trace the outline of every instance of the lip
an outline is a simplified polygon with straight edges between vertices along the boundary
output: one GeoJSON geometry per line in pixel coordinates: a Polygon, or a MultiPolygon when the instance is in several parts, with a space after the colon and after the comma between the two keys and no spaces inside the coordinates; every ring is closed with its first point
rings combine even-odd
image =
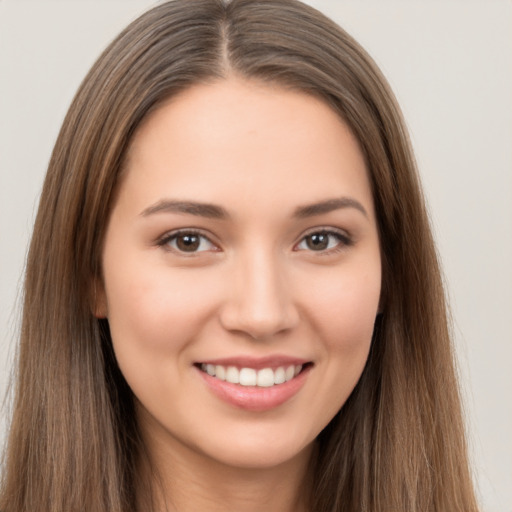
{"type": "Polygon", "coordinates": [[[202,364],[208,364],[226,366],[233,366],[239,369],[244,367],[251,368],[258,370],[265,368],[277,369],[278,367],[294,365],[305,365],[312,362],[309,360],[281,355],[274,355],[261,358],[246,356],[225,358],[201,360],[195,364],[198,366],[202,364]]]}
{"type": "Polygon", "coordinates": [[[216,359],[203,361],[198,365],[194,365],[195,369],[203,380],[209,389],[215,396],[231,406],[248,411],[259,412],[272,410],[286,403],[299,392],[305,383],[313,366],[310,361],[302,359],[277,356],[269,358],[238,358],[216,359]],[[235,366],[239,368],[247,367],[256,369],[269,368],[275,368],[288,365],[304,365],[301,372],[289,381],[270,387],[246,386],[230,383],[209,375],[200,369],[201,364],[216,364],[226,366],[235,366]]]}

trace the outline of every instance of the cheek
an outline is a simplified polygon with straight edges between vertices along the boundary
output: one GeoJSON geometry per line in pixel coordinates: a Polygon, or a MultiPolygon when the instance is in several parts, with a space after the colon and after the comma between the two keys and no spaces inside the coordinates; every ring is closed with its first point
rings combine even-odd
{"type": "Polygon", "coordinates": [[[316,337],[322,355],[321,360],[326,362],[323,369],[325,373],[323,382],[325,401],[321,414],[325,423],[329,422],[343,405],[356,385],[365,367],[373,336],[374,326],[379,304],[381,276],[379,265],[370,267],[362,266],[359,272],[353,267],[350,272],[341,272],[315,287],[314,291],[309,297],[311,308],[311,324],[316,333],[316,337]],[[332,283],[339,283],[335,287],[332,283]]]}
{"type": "Polygon", "coordinates": [[[111,269],[106,285],[108,308],[108,318],[114,351],[120,369],[130,387],[141,403],[157,414],[159,404],[177,403],[183,399],[177,391],[186,376],[188,347],[192,344],[198,332],[210,317],[212,298],[207,296],[203,288],[199,289],[198,284],[174,272],[171,278],[163,268],[158,269],[151,265],[152,272],[143,272],[139,266],[139,272],[127,273],[126,267],[111,269]]]}
{"type": "Polygon", "coordinates": [[[198,322],[199,317],[204,314],[203,294],[197,292],[197,283],[193,286],[178,275],[169,276],[153,267],[151,272],[130,273],[111,271],[106,285],[108,309],[108,318],[115,348],[121,357],[121,351],[145,352],[173,352],[179,350],[193,334],[192,329],[198,322]]]}
{"type": "Polygon", "coordinates": [[[107,274],[106,291],[108,307],[108,316],[114,348],[120,365],[136,361],[140,372],[145,366],[162,365],[167,356],[177,363],[182,351],[190,345],[197,337],[199,332],[215,320],[215,312],[221,297],[222,279],[218,272],[207,272],[197,268],[193,273],[188,269],[171,269],[164,264],[133,261],[128,265],[119,266],[111,265],[107,274]]]}
{"type": "Polygon", "coordinates": [[[324,280],[309,296],[310,303],[314,305],[315,326],[322,335],[324,342],[330,350],[343,352],[356,355],[360,352],[364,353],[368,350],[372,336],[379,303],[381,286],[381,277],[380,268],[373,266],[371,272],[365,271],[363,266],[362,271],[346,272],[341,276],[334,276],[330,279],[324,280]]]}
{"type": "Polygon", "coordinates": [[[319,278],[307,297],[309,307],[305,304],[304,314],[308,314],[309,333],[317,349],[317,360],[318,373],[312,373],[316,384],[308,397],[308,413],[316,418],[307,434],[314,438],[333,418],[340,410],[352,392],[360,378],[366,364],[373,334],[375,320],[378,308],[380,289],[380,271],[377,267],[371,274],[339,271],[329,279],[323,280],[319,278]]]}

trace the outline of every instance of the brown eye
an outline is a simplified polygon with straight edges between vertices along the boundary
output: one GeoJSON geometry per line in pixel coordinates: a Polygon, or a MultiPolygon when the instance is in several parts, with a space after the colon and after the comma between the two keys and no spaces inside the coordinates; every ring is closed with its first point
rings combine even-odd
{"type": "Polygon", "coordinates": [[[182,231],[170,235],[166,237],[159,242],[159,245],[166,247],[177,253],[188,253],[190,254],[216,250],[216,246],[204,235],[191,231],[182,231]]]}
{"type": "Polygon", "coordinates": [[[201,240],[199,236],[194,234],[184,234],[176,236],[176,246],[180,251],[189,252],[195,252],[199,248],[201,240]]]}
{"type": "Polygon", "coordinates": [[[351,241],[348,236],[336,231],[316,231],[305,236],[296,247],[296,250],[303,250],[316,252],[320,252],[333,250],[351,245],[351,241]]]}
{"type": "Polygon", "coordinates": [[[330,235],[326,233],[315,233],[304,238],[308,249],[315,251],[319,251],[327,249],[329,245],[330,235]]]}

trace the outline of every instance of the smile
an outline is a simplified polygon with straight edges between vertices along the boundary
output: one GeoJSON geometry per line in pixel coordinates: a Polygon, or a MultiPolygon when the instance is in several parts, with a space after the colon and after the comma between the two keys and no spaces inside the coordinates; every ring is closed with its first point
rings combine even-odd
{"type": "Polygon", "coordinates": [[[301,360],[296,358],[282,357],[277,356],[263,359],[243,358],[236,358],[211,361],[199,362],[194,365],[206,386],[215,396],[231,406],[249,411],[258,412],[268,411],[277,408],[292,399],[303,387],[314,366],[313,361],[301,360]]]}
{"type": "Polygon", "coordinates": [[[238,368],[234,366],[227,366],[202,363],[200,369],[204,372],[213,377],[232,384],[238,384],[242,386],[254,386],[267,388],[282,384],[289,381],[300,374],[304,365],[295,365],[281,366],[275,369],[269,367],[260,369],[256,369],[248,367],[238,368]]]}

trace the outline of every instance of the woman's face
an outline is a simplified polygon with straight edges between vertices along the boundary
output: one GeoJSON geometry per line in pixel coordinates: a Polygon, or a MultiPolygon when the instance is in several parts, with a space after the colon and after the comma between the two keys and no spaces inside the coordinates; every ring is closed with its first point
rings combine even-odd
{"type": "Polygon", "coordinates": [[[368,356],[381,288],[381,261],[373,201],[363,155],[349,129],[325,103],[305,94],[252,82],[231,79],[193,87],[160,107],[143,123],[130,146],[125,173],[109,220],[103,252],[103,285],[95,314],[108,317],[118,365],[134,393],[142,432],[150,445],[239,467],[271,467],[307,453],[312,442],[343,405],[359,379],[368,356]]]}

